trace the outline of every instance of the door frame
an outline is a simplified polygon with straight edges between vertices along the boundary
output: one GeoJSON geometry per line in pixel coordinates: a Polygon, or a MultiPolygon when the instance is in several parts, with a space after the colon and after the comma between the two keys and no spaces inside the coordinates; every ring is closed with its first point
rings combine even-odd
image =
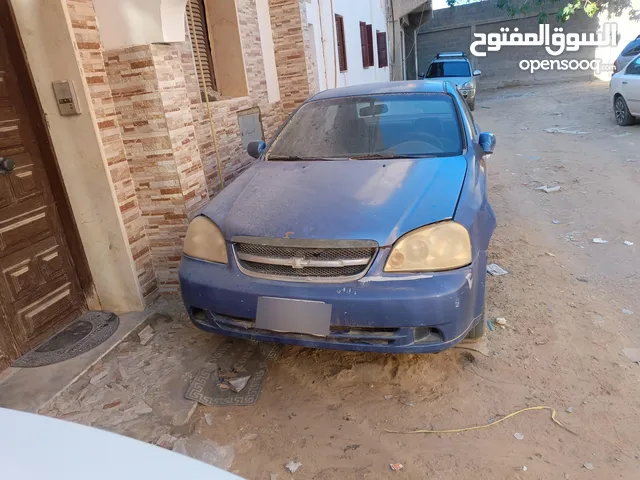
{"type": "Polygon", "coordinates": [[[42,161],[56,206],[56,210],[62,227],[62,231],[69,249],[72,263],[77,275],[81,290],[87,300],[95,290],[88,262],[66,192],[48,130],[46,126],[46,121],[39,101],[10,3],[10,0],[0,0],[0,30],[4,33],[11,64],[15,70],[15,74],[21,82],[21,91],[29,121],[40,149],[42,161]]]}

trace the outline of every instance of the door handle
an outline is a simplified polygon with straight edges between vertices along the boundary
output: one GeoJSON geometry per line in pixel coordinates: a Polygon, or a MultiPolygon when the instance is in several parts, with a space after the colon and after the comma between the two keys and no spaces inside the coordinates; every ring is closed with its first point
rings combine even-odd
{"type": "Polygon", "coordinates": [[[629,83],[627,81],[623,81],[622,84],[625,85],[629,83]]]}
{"type": "Polygon", "coordinates": [[[15,169],[15,164],[13,160],[9,158],[5,157],[0,157],[0,174],[4,174],[5,173],[10,172],[15,169]]]}

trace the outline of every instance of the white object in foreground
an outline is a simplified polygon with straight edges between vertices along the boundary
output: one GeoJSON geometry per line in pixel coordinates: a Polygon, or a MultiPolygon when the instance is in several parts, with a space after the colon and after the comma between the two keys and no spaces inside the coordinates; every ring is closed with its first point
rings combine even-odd
{"type": "Polygon", "coordinates": [[[562,188],[560,186],[548,187],[547,185],[543,185],[543,186],[535,188],[535,190],[541,190],[545,192],[546,193],[553,193],[558,191],[562,188]]]}
{"type": "Polygon", "coordinates": [[[487,272],[493,276],[501,276],[509,273],[509,272],[505,270],[497,264],[494,263],[487,266],[487,272]]]}
{"type": "Polygon", "coordinates": [[[303,465],[301,464],[303,463],[299,462],[290,461],[286,466],[287,470],[289,470],[289,472],[294,473],[303,465]]]}
{"type": "Polygon", "coordinates": [[[596,244],[604,244],[608,243],[608,241],[598,237],[594,238],[593,238],[592,242],[596,244]]]}
{"type": "Polygon", "coordinates": [[[180,478],[193,478],[219,480],[240,480],[237,476],[201,462],[156,446],[105,431],[48,417],[0,408],[0,424],[5,435],[0,435],[0,463],[2,467],[2,478],[11,479],[84,480],[138,480],[142,479],[173,480],[180,478]]]}
{"type": "Polygon", "coordinates": [[[590,133],[586,131],[576,130],[571,130],[566,127],[552,127],[550,128],[544,129],[545,132],[552,133],[570,134],[575,135],[584,135],[590,133]]]}

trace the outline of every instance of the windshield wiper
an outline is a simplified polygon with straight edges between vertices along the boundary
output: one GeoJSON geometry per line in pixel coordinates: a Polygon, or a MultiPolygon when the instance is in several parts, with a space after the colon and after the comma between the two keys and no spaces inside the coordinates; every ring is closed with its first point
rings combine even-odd
{"type": "Polygon", "coordinates": [[[312,157],[303,157],[292,155],[293,156],[285,155],[272,155],[267,156],[267,161],[324,161],[343,160],[343,158],[334,158],[312,157]]]}
{"type": "Polygon", "coordinates": [[[428,154],[391,154],[374,153],[370,154],[351,156],[348,158],[351,160],[356,160],[379,159],[403,159],[426,158],[432,158],[436,155],[428,154]]]}

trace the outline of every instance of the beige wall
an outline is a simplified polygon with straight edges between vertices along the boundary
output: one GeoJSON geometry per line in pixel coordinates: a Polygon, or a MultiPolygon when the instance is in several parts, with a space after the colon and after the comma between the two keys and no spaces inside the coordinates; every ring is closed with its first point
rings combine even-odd
{"type": "MultiPolygon", "coordinates": [[[[98,297],[102,308],[118,312],[138,310],[143,307],[141,295],[114,190],[109,176],[93,110],[88,100],[87,85],[78,65],[66,5],[60,0],[11,0],[12,5],[35,85],[45,116],[63,180],[86,254],[98,297]],[[68,79],[75,83],[82,114],[78,116],[66,117],[59,116],[50,81],[68,79]]],[[[94,308],[100,306],[95,303],[89,307],[94,308]]]]}
{"type": "Polygon", "coordinates": [[[101,30],[101,39],[105,49],[109,50],[138,45],[154,43],[175,42],[183,41],[185,37],[185,27],[184,16],[186,0],[92,0],[101,30]]]}

